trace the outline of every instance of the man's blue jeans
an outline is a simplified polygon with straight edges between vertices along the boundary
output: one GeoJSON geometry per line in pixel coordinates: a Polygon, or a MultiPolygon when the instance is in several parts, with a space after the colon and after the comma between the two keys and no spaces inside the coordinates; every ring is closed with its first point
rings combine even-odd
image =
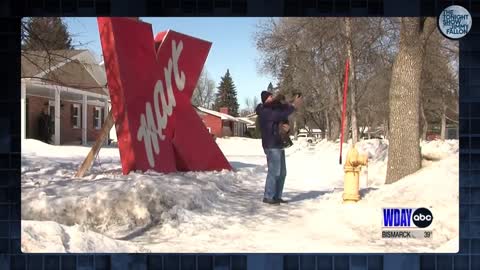
{"type": "Polygon", "coordinates": [[[273,200],[281,199],[286,176],[286,168],[285,153],[284,149],[264,149],[267,159],[268,170],[265,187],[264,198],[268,199],[273,200]]]}

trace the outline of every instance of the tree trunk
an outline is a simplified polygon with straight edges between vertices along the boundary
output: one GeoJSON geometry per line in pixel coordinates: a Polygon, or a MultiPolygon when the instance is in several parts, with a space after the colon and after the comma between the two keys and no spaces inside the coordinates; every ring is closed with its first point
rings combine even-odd
{"type": "Polygon", "coordinates": [[[331,129],[331,133],[330,133],[332,142],[335,142],[340,139],[340,120],[336,117],[335,117],[331,119],[331,124],[330,122],[331,129]]]}
{"type": "Polygon", "coordinates": [[[390,88],[390,94],[389,103],[390,111],[389,115],[390,127],[388,156],[386,184],[393,183],[406,176],[415,172],[421,168],[421,158],[419,142],[419,128],[420,88],[422,65],[425,54],[425,43],[435,26],[435,22],[433,18],[428,18],[422,23],[423,18],[402,18],[401,26],[399,50],[394,63],[390,88]]]}
{"type": "Polygon", "coordinates": [[[352,137],[351,135],[353,145],[358,142],[358,128],[355,104],[355,91],[352,91],[351,96],[350,117],[349,125],[349,129],[345,130],[348,131],[352,130],[351,131],[352,137]]]}
{"type": "Polygon", "coordinates": [[[384,120],[384,136],[387,141],[389,138],[389,123],[388,118],[384,120]]]}
{"type": "MultiPolygon", "coordinates": [[[[333,130],[332,134],[332,138],[335,142],[338,138],[340,141],[340,135],[342,127],[343,99],[343,94],[342,87],[338,87],[337,90],[337,99],[338,105],[336,109],[335,110],[337,117],[334,117],[333,130]]],[[[344,80],[343,82],[340,76],[340,81],[339,85],[342,86],[344,85],[344,80]]],[[[345,111],[345,121],[349,119],[348,118],[345,111]]],[[[348,131],[347,134],[348,136],[348,131]]]]}
{"type": "Polygon", "coordinates": [[[446,114],[447,106],[445,100],[445,99],[442,95],[442,110],[441,127],[441,139],[443,142],[446,138],[446,114]]]}
{"type": "Polygon", "coordinates": [[[423,123],[422,128],[422,132],[421,139],[426,140],[427,138],[428,126],[428,122],[425,113],[423,104],[421,102],[420,107],[420,109],[423,123]]]}
{"type": "Polygon", "coordinates": [[[371,139],[371,133],[372,125],[369,121],[370,119],[369,114],[368,112],[366,116],[366,120],[365,124],[367,129],[367,138],[370,139],[371,139]]]}
{"type": "MultiPolygon", "coordinates": [[[[349,116],[347,112],[345,115],[345,122],[343,127],[344,131],[344,143],[348,143],[349,135],[350,131],[349,120],[349,116]]],[[[340,120],[340,127],[341,125],[341,118],[340,120]]],[[[348,108],[348,106],[346,107],[348,108]]],[[[346,110],[348,111],[348,109],[346,110]]]]}
{"type": "Polygon", "coordinates": [[[331,129],[330,124],[328,112],[326,109],[324,112],[326,124],[325,126],[325,130],[323,132],[324,139],[330,140],[331,139],[330,132],[331,134],[331,129]]]}
{"type": "Polygon", "coordinates": [[[349,88],[348,90],[350,94],[350,106],[351,120],[352,142],[353,146],[358,140],[358,131],[356,111],[356,90],[355,85],[356,79],[355,66],[355,62],[353,56],[353,48],[351,30],[351,18],[346,18],[345,21],[347,41],[347,54],[349,61],[350,66],[349,75],[349,85],[348,83],[349,88]]]}

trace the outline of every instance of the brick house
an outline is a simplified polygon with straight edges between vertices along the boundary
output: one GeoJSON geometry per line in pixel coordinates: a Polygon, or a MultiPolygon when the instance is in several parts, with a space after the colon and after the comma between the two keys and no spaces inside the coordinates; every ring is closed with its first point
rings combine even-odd
{"type": "Polygon", "coordinates": [[[199,107],[194,107],[210,133],[216,137],[233,136],[244,136],[247,129],[247,123],[238,118],[232,116],[228,114],[228,108],[220,108],[220,112],[215,111],[199,107]]]}
{"type": "Polygon", "coordinates": [[[52,119],[53,135],[50,142],[57,145],[64,144],[87,144],[96,140],[108,111],[110,105],[108,91],[106,87],[106,78],[104,68],[97,63],[94,56],[88,50],[63,50],[61,51],[52,51],[48,53],[40,51],[22,51],[21,66],[21,102],[22,124],[22,138],[28,138],[39,139],[39,118],[42,111],[46,111],[52,119]]]}

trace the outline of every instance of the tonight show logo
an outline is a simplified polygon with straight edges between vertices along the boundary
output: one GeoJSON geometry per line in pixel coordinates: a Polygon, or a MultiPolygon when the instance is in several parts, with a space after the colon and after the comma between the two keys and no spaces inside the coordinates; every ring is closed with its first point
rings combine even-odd
{"type": "Polygon", "coordinates": [[[472,24],[472,18],[468,10],[461,6],[456,5],[452,5],[444,9],[438,18],[438,26],[442,34],[446,37],[450,39],[459,39],[465,36],[470,31],[472,24]]]}

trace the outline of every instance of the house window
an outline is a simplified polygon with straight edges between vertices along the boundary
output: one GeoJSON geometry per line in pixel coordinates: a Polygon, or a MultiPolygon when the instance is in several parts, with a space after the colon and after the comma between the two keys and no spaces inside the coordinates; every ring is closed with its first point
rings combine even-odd
{"type": "Polygon", "coordinates": [[[80,113],[81,115],[80,105],[78,104],[73,104],[72,107],[72,124],[73,128],[80,128],[81,126],[81,118],[80,113]]]}
{"type": "Polygon", "coordinates": [[[211,128],[209,127],[207,127],[208,130],[211,135],[211,128]]]}
{"type": "Polygon", "coordinates": [[[95,107],[94,112],[94,127],[97,129],[101,129],[102,125],[102,108],[100,107],[95,107]]]}

